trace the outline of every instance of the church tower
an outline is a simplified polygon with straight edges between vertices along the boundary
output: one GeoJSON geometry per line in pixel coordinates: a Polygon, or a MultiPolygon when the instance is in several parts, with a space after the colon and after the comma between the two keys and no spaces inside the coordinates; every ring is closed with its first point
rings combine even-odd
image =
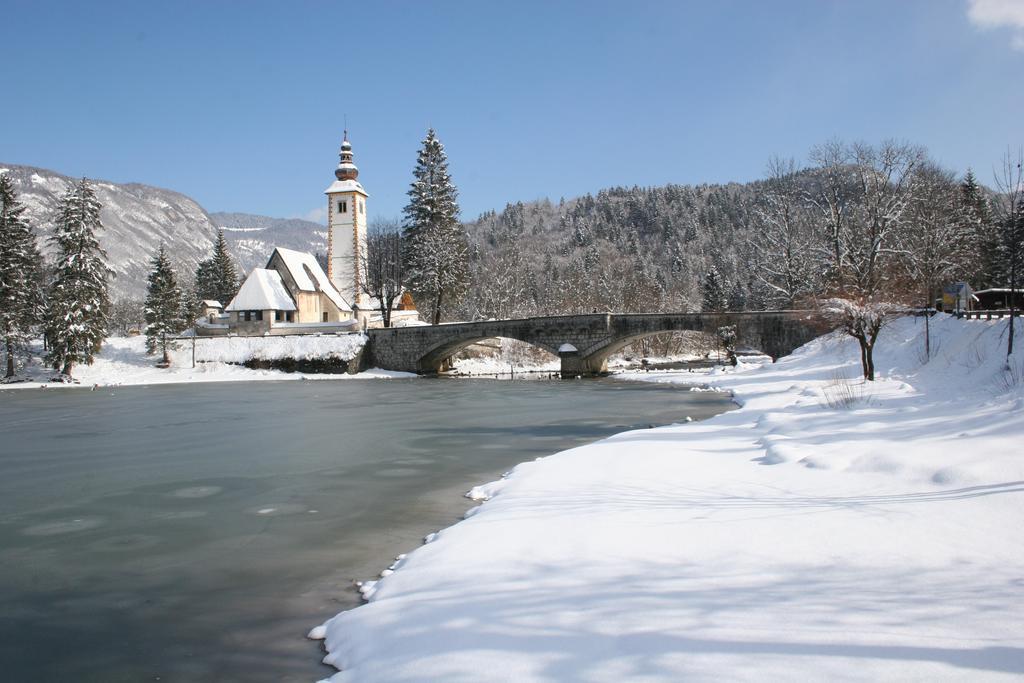
{"type": "Polygon", "coordinates": [[[362,290],[361,282],[366,251],[366,211],[365,202],[368,195],[357,180],[358,169],[353,162],[352,146],[348,140],[346,129],[340,151],[340,162],[335,172],[336,180],[325,192],[328,198],[328,235],[327,239],[328,261],[328,277],[353,307],[365,305],[366,297],[362,290]]]}

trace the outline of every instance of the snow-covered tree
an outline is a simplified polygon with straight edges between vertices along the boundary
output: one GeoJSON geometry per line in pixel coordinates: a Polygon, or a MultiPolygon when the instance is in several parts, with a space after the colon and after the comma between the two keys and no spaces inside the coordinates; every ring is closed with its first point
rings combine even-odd
{"type": "Polygon", "coordinates": [[[851,156],[860,199],[850,218],[847,254],[846,283],[850,292],[871,300],[883,285],[889,284],[898,272],[900,231],[906,226],[906,213],[913,194],[913,180],[917,171],[925,162],[925,154],[922,148],[903,143],[888,141],[877,147],[861,143],[851,146],[851,156]]]}
{"type": "Polygon", "coordinates": [[[145,305],[143,300],[135,299],[119,299],[112,303],[109,316],[109,325],[112,332],[126,336],[133,330],[137,331],[145,328],[145,305]]]}
{"type": "Polygon", "coordinates": [[[995,205],[997,213],[997,237],[995,255],[995,267],[997,279],[1010,289],[1009,303],[1010,311],[1008,326],[1007,357],[1012,356],[1015,339],[1015,319],[1017,315],[1016,299],[1024,272],[1024,149],[1019,149],[1015,154],[1007,151],[1003,158],[996,184],[999,191],[995,205]]]}
{"type": "Polygon", "coordinates": [[[468,287],[468,246],[466,236],[458,219],[457,191],[449,174],[447,157],[443,145],[431,128],[422,143],[414,172],[414,180],[408,192],[409,202],[404,210],[405,220],[404,238],[406,242],[406,254],[410,285],[418,301],[429,310],[433,324],[438,324],[446,311],[468,287]]]}
{"type": "Polygon", "coordinates": [[[892,303],[881,301],[872,301],[861,298],[856,299],[844,298],[833,298],[825,301],[822,310],[823,314],[845,333],[858,341],[864,379],[872,382],[875,378],[873,352],[880,332],[886,324],[903,313],[904,309],[892,303]]]}
{"type": "Polygon", "coordinates": [[[109,302],[107,280],[113,273],[106,263],[106,255],[99,243],[96,233],[103,228],[100,217],[101,207],[90,184],[83,178],[62,199],[59,205],[57,224],[50,239],[57,252],[53,281],[49,289],[45,327],[49,348],[46,361],[59,373],[58,381],[69,381],[74,364],[84,363],[91,364],[107,333],[109,302]]]}
{"type": "Polygon", "coordinates": [[[769,163],[769,174],[760,198],[757,212],[758,224],[754,233],[755,275],[771,294],[771,304],[783,308],[793,308],[796,302],[816,292],[820,284],[819,269],[815,263],[816,238],[813,228],[812,215],[804,198],[804,193],[793,160],[772,159],[769,163]]]}
{"type": "MultiPolygon", "coordinates": [[[[917,169],[913,182],[913,191],[905,217],[906,227],[901,232],[902,261],[910,277],[918,286],[923,306],[931,308],[941,285],[966,275],[975,254],[975,234],[966,227],[961,219],[958,188],[951,174],[930,163],[917,169]]],[[[925,358],[931,358],[930,321],[925,315],[925,358]]]]}
{"type": "Polygon", "coordinates": [[[716,329],[716,335],[723,350],[725,351],[728,362],[735,367],[738,363],[738,358],[736,352],[736,347],[738,339],[738,333],[736,325],[724,325],[716,329]]]}
{"type": "Polygon", "coordinates": [[[984,191],[978,183],[972,170],[968,169],[960,185],[959,212],[964,233],[971,236],[973,241],[973,260],[971,264],[971,284],[977,289],[997,285],[997,281],[993,279],[998,270],[997,256],[998,244],[998,232],[994,223],[988,199],[984,191]]]}
{"type": "Polygon", "coordinates": [[[384,327],[390,327],[392,310],[395,304],[403,294],[405,282],[405,267],[403,257],[403,242],[398,221],[376,221],[368,232],[366,242],[366,253],[363,262],[363,276],[360,280],[361,287],[366,294],[377,300],[384,327]]]}
{"type": "Polygon", "coordinates": [[[223,230],[219,230],[213,253],[211,257],[199,263],[196,272],[196,297],[197,301],[208,300],[216,300],[223,306],[227,306],[236,294],[239,286],[239,278],[233,262],[229,254],[223,230]]]}
{"type": "Polygon", "coordinates": [[[728,304],[728,297],[725,283],[716,266],[712,265],[707,272],[703,281],[702,288],[702,310],[706,312],[714,312],[727,310],[728,304]]]}
{"type": "Polygon", "coordinates": [[[159,349],[161,353],[160,367],[167,367],[171,364],[168,352],[173,346],[173,341],[168,338],[181,332],[186,324],[186,311],[187,303],[177,282],[177,278],[167,256],[164,245],[162,244],[151,262],[152,269],[148,279],[147,297],[145,302],[146,340],[147,353],[152,354],[159,349]]]}
{"type": "Polygon", "coordinates": [[[33,231],[23,215],[25,208],[18,200],[13,183],[7,173],[0,176],[0,334],[6,355],[6,377],[11,379],[15,375],[16,355],[26,352],[33,330],[42,320],[42,260],[33,231]]]}
{"type": "Polygon", "coordinates": [[[811,148],[810,159],[815,168],[812,176],[813,184],[808,193],[809,200],[817,215],[817,222],[820,241],[816,256],[821,266],[822,275],[830,290],[842,292],[844,288],[843,274],[846,270],[851,215],[858,200],[858,192],[852,170],[852,162],[849,147],[837,139],[811,148]]]}

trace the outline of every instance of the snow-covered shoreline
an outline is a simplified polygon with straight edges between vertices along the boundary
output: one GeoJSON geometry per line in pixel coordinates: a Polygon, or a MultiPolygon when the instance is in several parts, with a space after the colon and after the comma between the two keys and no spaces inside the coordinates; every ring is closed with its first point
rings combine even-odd
{"type": "Polygon", "coordinates": [[[269,369],[251,369],[239,364],[248,360],[297,359],[333,357],[345,360],[355,357],[365,342],[364,335],[320,336],[197,338],[197,364],[192,368],[192,347],[189,341],[178,342],[171,354],[171,368],[156,368],[157,357],[145,354],[145,337],[112,337],[107,339],[92,365],[76,365],[72,373],[78,384],[53,383],[48,380],[55,373],[36,360],[19,374],[33,380],[0,385],[0,390],[108,386],[125,386],[205,382],[237,382],[256,381],[405,378],[417,376],[411,373],[372,369],[356,374],[309,374],[269,369]]]}
{"type": "Polygon", "coordinates": [[[858,376],[856,342],[835,336],[818,339],[776,364],[698,375],[682,372],[632,373],[638,381],[701,383],[732,393],[741,408],[703,422],[632,432],[517,466],[506,478],[473,489],[471,495],[486,502],[403,558],[368,591],[369,603],[338,615],[310,633],[326,639],[327,661],[341,670],[331,681],[479,680],[580,681],[977,679],[1018,680],[1024,673],[1024,524],[1020,524],[1024,486],[1024,351],[1014,355],[1010,372],[1003,371],[1006,321],[961,321],[939,316],[931,322],[938,354],[922,365],[920,319],[902,319],[884,331],[875,356],[881,379],[871,385],[845,379],[858,376]]]}

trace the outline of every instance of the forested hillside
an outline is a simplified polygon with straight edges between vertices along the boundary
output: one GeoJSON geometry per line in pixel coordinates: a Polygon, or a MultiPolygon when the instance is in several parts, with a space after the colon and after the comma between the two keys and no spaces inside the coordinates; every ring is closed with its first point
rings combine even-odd
{"type": "MultiPolygon", "coordinates": [[[[792,161],[772,160],[766,179],[744,184],[612,188],[571,200],[511,204],[465,225],[470,250],[471,285],[459,311],[463,317],[509,317],[600,311],[639,312],[659,310],[751,310],[812,305],[823,296],[848,296],[925,305],[945,283],[967,278],[975,287],[1010,286],[1020,249],[1014,238],[1020,218],[1018,193],[992,192],[978,183],[971,172],[961,174],[938,167],[921,147],[893,142],[873,145],[831,142],[812,149],[808,167],[800,168],[792,161]]],[[[1008,156],[997,188],[1019,186],[1020,167],[1008,156]]]]}
{"type": "Polygon", "coordinates": [[[685,310],[699,308],[702,282],[710,266],[715,265],[735,291],[738,306],[754,287],[752,280],[750,238],[755,222],[756,185],[718,185],[612,188],[557,204],[547,201],[509,204],[501,213],[490,212],[467,224],[474,284],[465,302],[467,315],[499,317],[612,310],[617,311],[685,310]]]}

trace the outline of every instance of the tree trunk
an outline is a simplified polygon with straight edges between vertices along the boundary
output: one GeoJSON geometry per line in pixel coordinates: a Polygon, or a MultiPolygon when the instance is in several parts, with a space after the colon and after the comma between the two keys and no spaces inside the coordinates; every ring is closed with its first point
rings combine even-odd
{"type": "Polygon", "coordinates": [[[857,337],[860,347],[862,367],[862,372],[865,379],[868,379],[869,371],[867,347],[867,340],[861,337],[857,337]]]}
{"type": "Polygon", "coordinates": [[[73,363],[67,360],[64,364],[61,370],[60,374],[64,375],[71,378],[73,363]]]}
{"type": "Polygon", "coordinates": [[[8,339],[6,344],[7,360],[7,365],[5,377],[9,378],[14,376],[14,358],[13,343],[8,339]]]}
{"type": "Polygon", "coordinates": [[[925,339],[926,363],[930,360],[931,356],[930,345],[930,307],[926,307],[925,312],[925,339]]]}
{"type": "Polygon", "coordinates": [[[1010,276],[1009,325],[1007,355],[1008,363],[1013,351],[1015,327],[1016,307],[1016,274],[1016,259],[1011,264],[1010,276]]]}
{"type": "Polygon", "coordinates": [[[441,314],[441,308],[443,296],[443,292],[439,289],[436,297],[435,302],[433,314],[433,320],[432,324],[437,326],[440,322],[441,314]]]}

